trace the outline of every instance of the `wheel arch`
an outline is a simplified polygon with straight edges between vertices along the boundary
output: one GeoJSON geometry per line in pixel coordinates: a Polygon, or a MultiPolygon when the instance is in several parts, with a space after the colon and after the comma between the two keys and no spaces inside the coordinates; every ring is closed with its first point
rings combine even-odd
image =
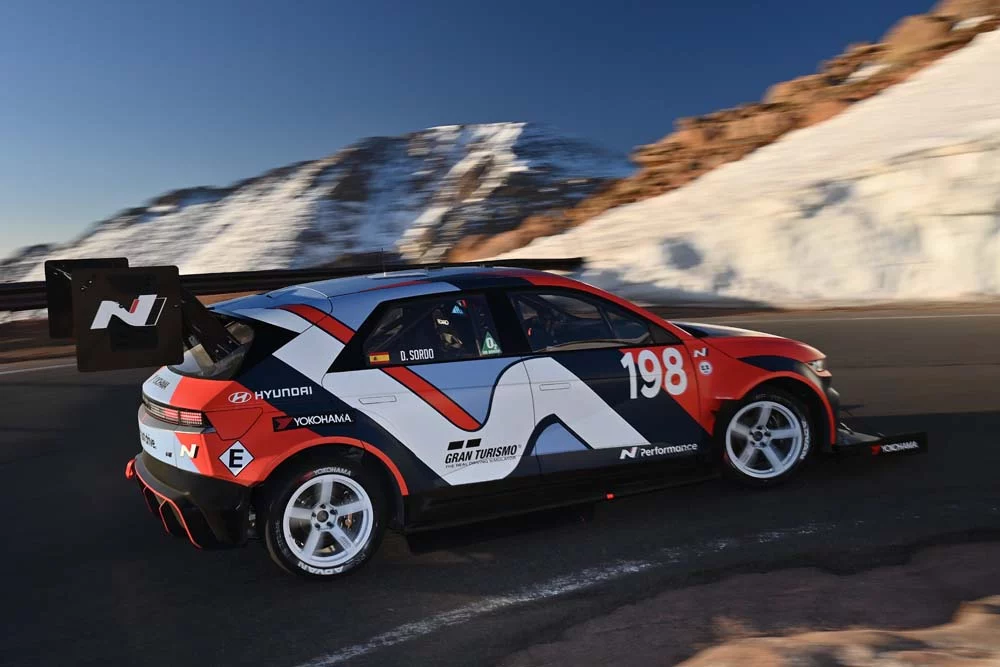
{"type": "Polygon", "coordinates": [[[263,482],[254,489],[254,500],[255,506],[269,495],[270,488],[275,481],[280,479],[290,470],[312,459],[328,457],[348,457],[360,463],[376,473],[390,502],[391,511],[388,525],[395,527],[402,526],[404,521],[404,498],[408,493],[408,488],[399,470],[387,455],[368,443],[352,439],[329,439],[313,442],[290,453],[272,468],[263,482]]]}
{"type": "Polygon", "coordinates": [[[817,439],[825,448],[831,444],[836,431],[836,427],[832,409],[820,390],[808,382],[804,377],[791,373],[776,373],[747,388],[741,395],[740,401],[752,392],[771,387],[785,391],[802,401],[809,411],[813,423],[819,430],[817,439]]]}

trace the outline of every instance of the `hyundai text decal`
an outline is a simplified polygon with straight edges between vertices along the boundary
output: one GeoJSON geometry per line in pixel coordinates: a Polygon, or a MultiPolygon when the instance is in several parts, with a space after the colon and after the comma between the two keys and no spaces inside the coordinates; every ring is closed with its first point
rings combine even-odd
{"type": "Polygon", "coordinates": [[[519,445],[508,445],[480,448],[481,442],[480,438],[463,441],[453,441],[448,443],[448,452],[445,458],[445,468],[455,468],[473,464],[511,460],[517,458],[520,447],[519,445]]]}
{"type": "Polygon", "coordinates": [[[252,398],[258,400],[270,400],[284,398],[291,398],[312,395],[314,389],[310,386],[304,386],[302,387],[297,387],[274,389],[265,389],[251,393],[245,391],[235,392],[229,395],[228,399],[230,403],[237,404],[241,404],[249,402],[252,398]]]}
{"type": "Polygon", "coordinates": [[[682,445],[652,446],[635,446],[621,450],[619,460],[634,459],[637,457],[662,456],[684,454],[691,452],[697,452],[699,448],[697,443],[690,443],[682,445]]]}
{"type": "Polygon", "coordinates": [[[334,424],[354,423],[351,415],[347,413],[325,413],[322,414],[276,417],[272,418],[274,431],[282,431],[301,428],[334,424]]]}
{"type": "Polygon", "coordinates": [[[130,309],[125,309],[117,302],[108,300],[102,301],[89,329],[94,330],[106,329],[109,325],[112,318],[118,319],[133,327],[151,327],[157,324],[164,308],[166,301],[166,297],[160,297],[154,294],[139,295],[132,303],[130,309]]]}

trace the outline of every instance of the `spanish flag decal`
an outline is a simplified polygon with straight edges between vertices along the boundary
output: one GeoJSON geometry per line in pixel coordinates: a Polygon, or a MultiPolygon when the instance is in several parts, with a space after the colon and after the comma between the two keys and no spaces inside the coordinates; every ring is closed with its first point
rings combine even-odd
{"type": "Polygon", "coordinates": [[[390,354],[386,352],[377,352],[368,354],[369,364],[382,364],[390,362],[390,354]]]}

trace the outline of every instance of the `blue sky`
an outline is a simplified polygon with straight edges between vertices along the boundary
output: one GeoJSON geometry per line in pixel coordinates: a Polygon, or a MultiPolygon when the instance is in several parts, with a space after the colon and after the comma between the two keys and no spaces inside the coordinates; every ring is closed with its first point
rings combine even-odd
{"type": "Polygon", "coordinates": [[[814,71],[818,62],[839,53],[847,43],[876,40],[899,17],[928,10],[931,0],[719,0],[712,2],[612,2],[594,0],[514,2],[437,1],[381,2],[250,0],[181,2],[4,0],[0,5],[0,257],[24,244],[68,240],[93,222],[171,189],[197,185],[222,185],[286,163],[325,155],[363,136],[398,134],[434,125],[511,120],[539,121],[624,151],[668,134],[675,119],[757,99],[771,83],[814,71]]]}

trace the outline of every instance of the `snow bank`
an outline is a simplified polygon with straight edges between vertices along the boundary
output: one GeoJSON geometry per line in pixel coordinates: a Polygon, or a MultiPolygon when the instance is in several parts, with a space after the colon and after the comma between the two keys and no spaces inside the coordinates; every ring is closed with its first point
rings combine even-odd
{"type": "Polygon", "coordinates": [[[678,190],[641,202],[616,208],[560,236],[541,239],[504,257],[586,256],[589,266],[582,278],[636,298],[746,299],[787,306],[881,301],[959,299],[1000,293],[1000,31],[981,35],[967,47],[935,63],[912,78],[822,124],[793,133],[678,190]]]}

